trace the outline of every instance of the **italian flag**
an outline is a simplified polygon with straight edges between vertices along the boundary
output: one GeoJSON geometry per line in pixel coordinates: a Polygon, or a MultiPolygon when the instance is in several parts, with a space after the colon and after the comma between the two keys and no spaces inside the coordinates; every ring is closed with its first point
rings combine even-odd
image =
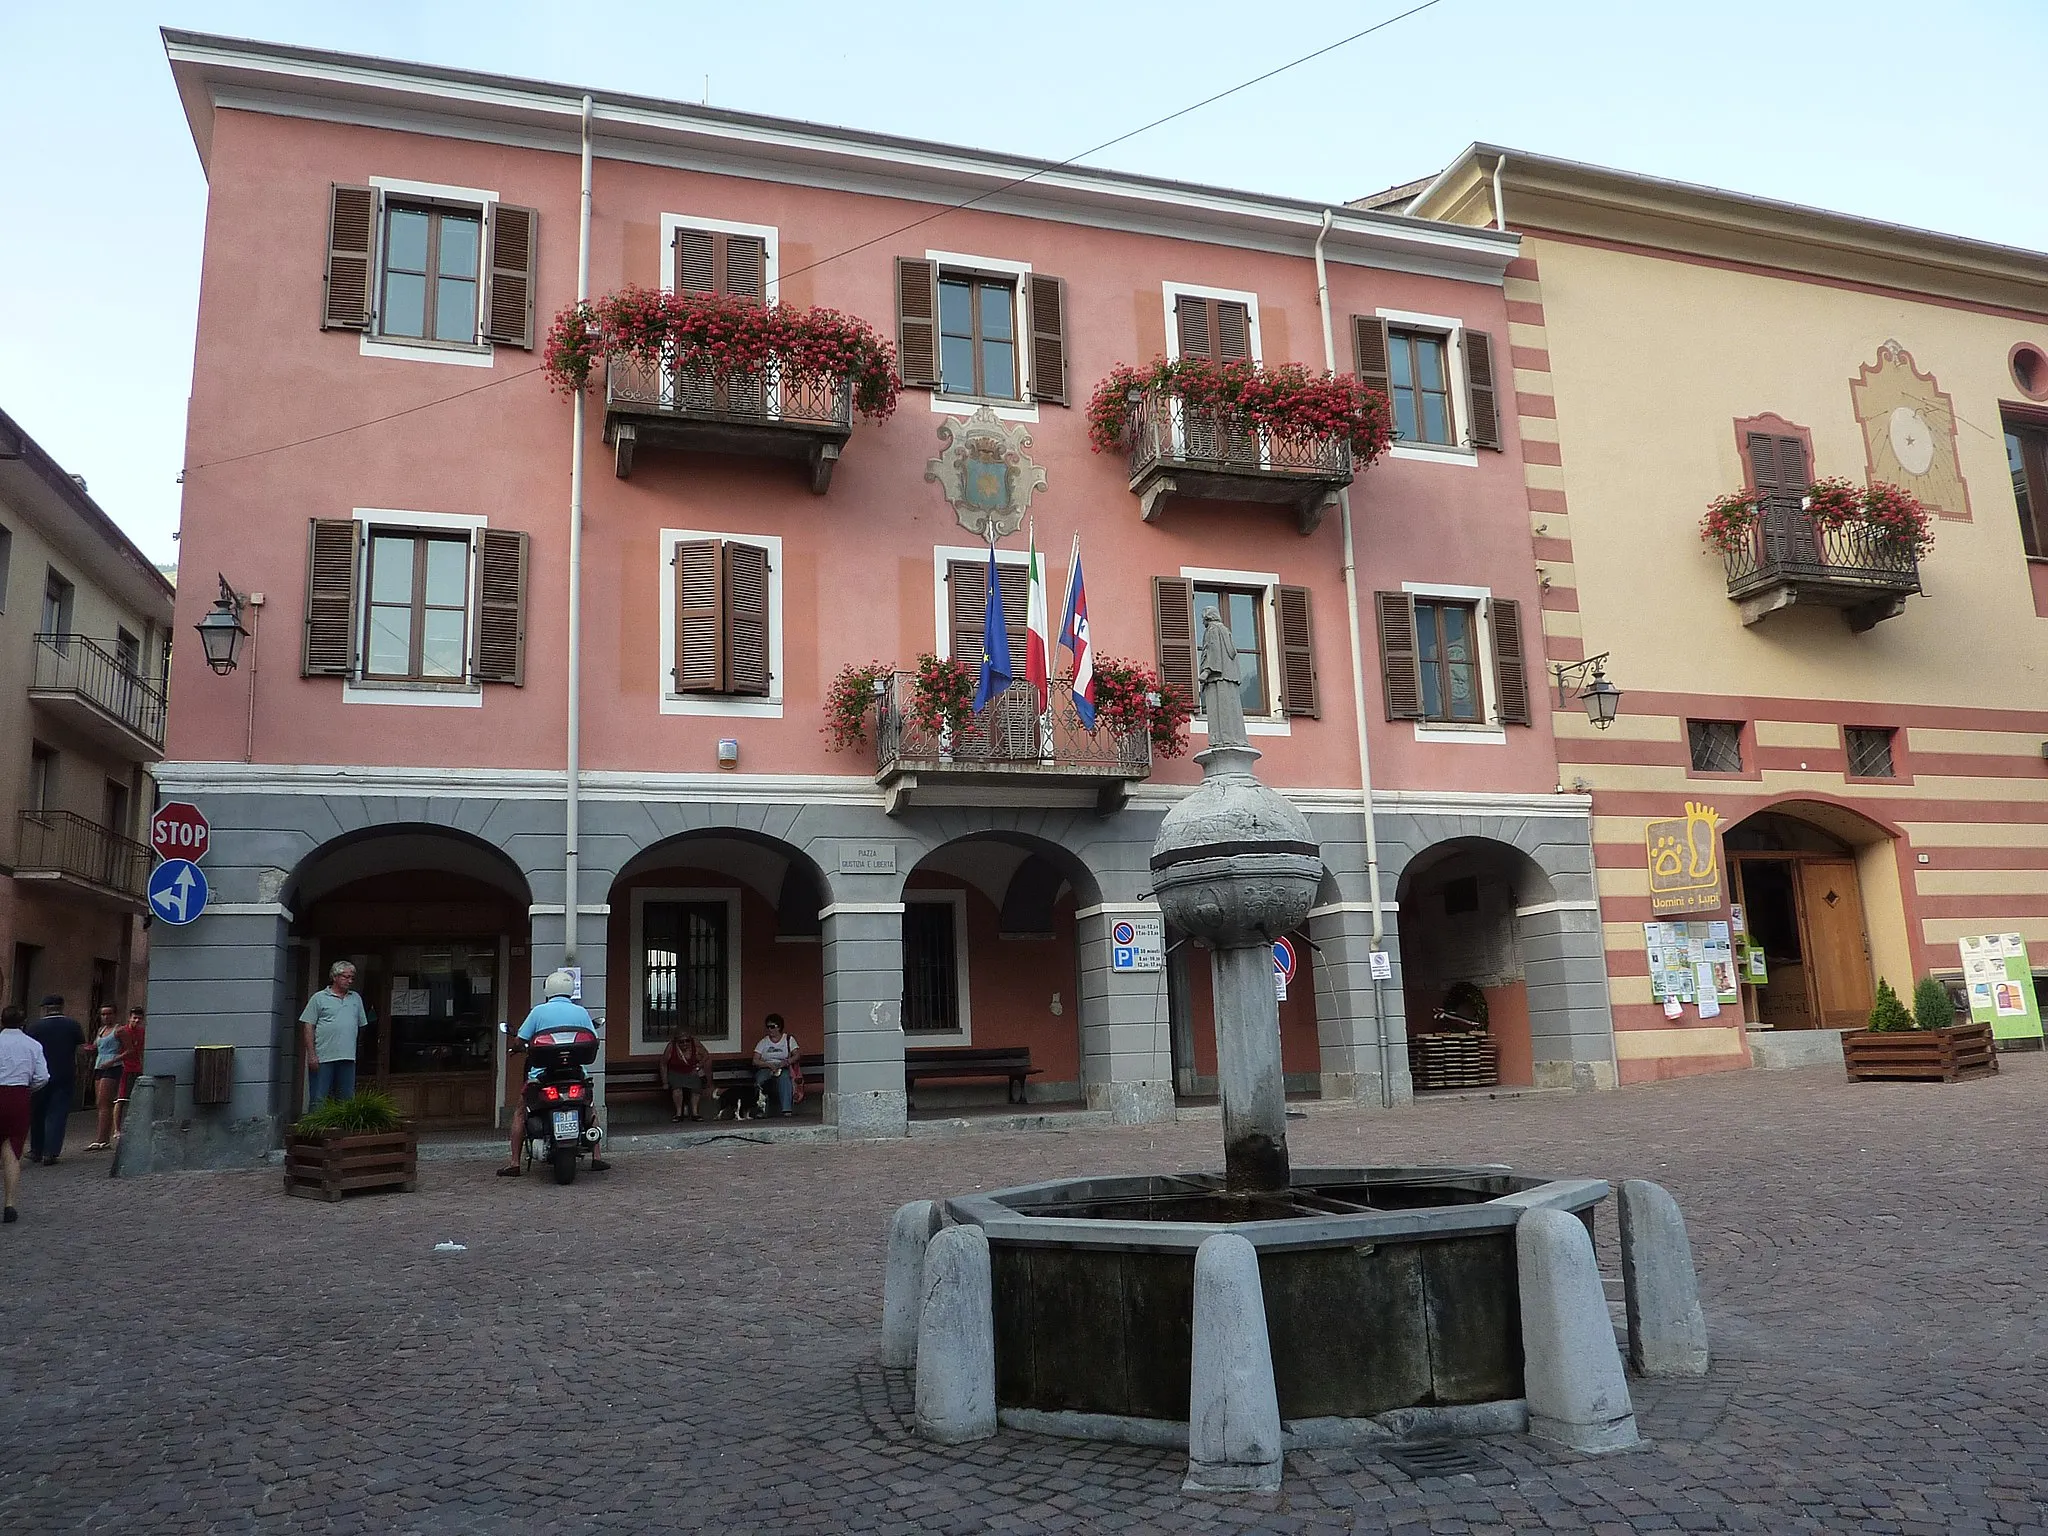
{"type": "Polygon", "coordinates": [[[1034,690],[1038,713],[1043,716],[1049,708],[1050,658],[1051,646],[1043,565],[1035,544],[1035,523],[1030,534],[1028,571],[1027,638],[1026,677],[1034,690]]]}

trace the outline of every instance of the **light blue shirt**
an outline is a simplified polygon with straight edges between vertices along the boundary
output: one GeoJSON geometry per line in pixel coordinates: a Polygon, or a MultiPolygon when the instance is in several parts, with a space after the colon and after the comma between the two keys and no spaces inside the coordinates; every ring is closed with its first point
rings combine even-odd
{"type": "MultiPolygon", "coordinates": [[[[533,1009],[517,1032],[517,1037],[522,1044],[529,1044],[537,1034],[548,1029],[580,1027],[594,1031],[595,1027],[591,1013],[568,998],[554,998],[545,1001],[533,1009]]],[[[526,1078],[529,1082],[539,1079],[542,1069],[529,1067],[526,1078]]]]}

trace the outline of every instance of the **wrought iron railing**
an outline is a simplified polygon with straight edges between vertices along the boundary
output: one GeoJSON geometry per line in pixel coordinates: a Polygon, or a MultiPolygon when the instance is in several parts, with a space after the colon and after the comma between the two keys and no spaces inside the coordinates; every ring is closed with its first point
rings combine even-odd
{"type": "Polygon", "coordinates": [[[87,881],[139,900],[145,892],[152,859],[149,846],[71,812],[26,810],[20,813],[20,835],[16,875],[55,874],[87,881]]]}
{"type": "Polygon", "coordinates": [[[1243,413],[1190,405],[1178,394],[1156,389],[1142,393],[1131,403],[1131,477],[1162,463],[1221,472],[1348,481],[1354,471],[1349,441],[1329,434],[1286,434],[1256,423],[1243,413]]]}
{"type": "Polygon", "coordinates": [[[997,766],[1106,771],[1130,777],[1147,777],[1151,763],[1149,733],[1142,729],[1118,730],[1100,722],[1092,730],[1082,724],[1066,677],[1051,680],[1050,708],[1041,716],[1031,684],[1020,678],[959,729],[931,728],[915,719],[912,705],[915,677],[908,673],[896,673],[881,696],[877,740],[878,766],[884,770],[901,767],[997,766]]]}
{"type": "Polygon", "coordinates": [[[1920,590],[1917,560],[1912,551],[1885,540],[1866,524],[1850,523],[1830,528],[1820,526],[1794,501],[1767,502],[1742,543],[1724,554],[1729,594],[1740,597],[1790,582],[1820,582],[1893,593],[1914,593],[1920,590]]]}
{"type": "Polygon", "coordinates": [[[71,633],[39,633],[35,638],[34,690],[71,693],[82,697],[156,746],[162,747],[165,728],[165,697],[162,691],[145,680],[128,661],[99,642],[71,633]]]}
{"type": "Polygon", "coordinates": [[[704,368],[680,365],[671,359],[614,354],[606,360],[607,408],[657,412],[727,424],[851,430],[852,394],[850,378],[796,373],[773,357],[758,369],[717,375],[704,368]]]}

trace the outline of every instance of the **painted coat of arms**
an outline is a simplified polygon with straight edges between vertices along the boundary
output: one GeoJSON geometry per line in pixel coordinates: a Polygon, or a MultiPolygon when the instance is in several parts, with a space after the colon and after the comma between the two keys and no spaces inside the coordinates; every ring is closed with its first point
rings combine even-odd
{"type": "Polygon", "coordinates": [[[1022,526],[1033,495],[1047,486],[1046,472],[1024,454],[1032,439],[1024,425],[1005,424],[985,405],[971,419],[945,418],[936,430],[947,446],[938,457],[928,460],[925,479],[940,486],[962,527],[984,539],[1014,535],[1022,526]]]}

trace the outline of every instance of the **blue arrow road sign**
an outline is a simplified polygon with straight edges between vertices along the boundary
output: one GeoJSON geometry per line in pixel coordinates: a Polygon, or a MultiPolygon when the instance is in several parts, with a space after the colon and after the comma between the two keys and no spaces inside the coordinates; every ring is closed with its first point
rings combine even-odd
{"type": "Polygon", "coordinates": [[[181,926],[194,921],[205,910],[210,892],[204,873],[197,864],[185,859],[169,859],[159,864],[150,877],[147,892],[149,906],[154,915],[168,923],[181,926]]]}

